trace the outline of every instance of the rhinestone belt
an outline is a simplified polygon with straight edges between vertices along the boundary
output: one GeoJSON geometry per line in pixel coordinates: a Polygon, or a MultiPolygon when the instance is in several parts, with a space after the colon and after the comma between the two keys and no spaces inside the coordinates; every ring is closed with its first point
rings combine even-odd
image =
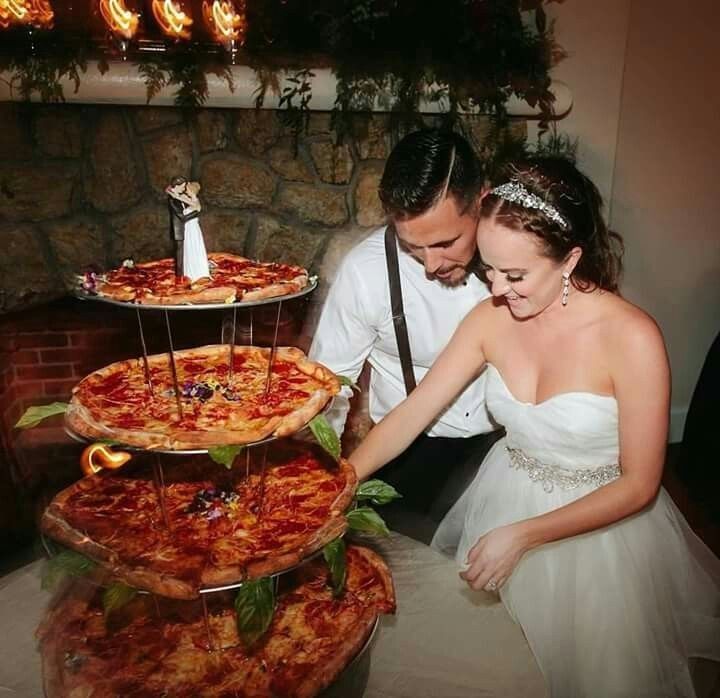
{"type": "Polygon", "coordinates": [[[600,487],[609,483],[621,476],[621,467],[617,464],[581,469],[572,469],[554,465],[545,464],[538,460],[525,454],[522,450],[506,446],[512,467],[519,470],[525,470],[533,482],[541,482],[544,490],[549,493],[557,486],[564,490],[570,490],[585,485],[600,487]]]}

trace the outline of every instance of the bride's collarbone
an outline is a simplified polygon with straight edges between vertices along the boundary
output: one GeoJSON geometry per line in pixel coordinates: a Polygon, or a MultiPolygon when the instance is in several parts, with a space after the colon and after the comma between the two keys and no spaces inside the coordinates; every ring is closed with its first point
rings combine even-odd
{"type": "Polygon", "coordinates": [[[614,390],[609,376],[594,375],[582,366],[559,368],[555,367],[551,370],[539,371],[531,364],[522,364],[511,366],[501,361],[497,363],[489,362],[498,374],[507,391],[519,402],[536,405],[542,404],[560,395],[585,393],[606,397],[614,397],[614,390]]]}
{"type": "Polygon", "coordinates": [[[520,338],[508,338],[491,349],[486,356],[488,363],[495,367],[509,391],[520,401],[538,404],[558,394],[584,392],[610,396],[614,394],[613,383],[601,343],[571,337],[565,340],[551,341],[538,339],[534,341],[520,338]]]}

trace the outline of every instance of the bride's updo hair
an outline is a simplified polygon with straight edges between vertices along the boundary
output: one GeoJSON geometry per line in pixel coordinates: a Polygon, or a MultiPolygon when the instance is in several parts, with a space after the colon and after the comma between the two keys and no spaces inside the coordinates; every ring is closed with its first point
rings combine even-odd
{"type": "Polygon", "coordinates": [[[572,284],[581,291],[588,291],[598,288],[613,292],[617,290],[622,267],[623,242],[620,236],[608,229],[601,215],[602,199],[596,186],[569,161],[555,157],[538,157],[509,163],[503,167],[490,189],[480,203],[480,218],[491,218],[511,229],[535,234],[540,240],[546,256],[560,263],[575,246],[581,248],[582,255],[571,277],[572,284]],[[501,186],[514,182],[521,186],[507,187],[501,186]],[[501,192],[492,191],[500,186],[501,192]]]}

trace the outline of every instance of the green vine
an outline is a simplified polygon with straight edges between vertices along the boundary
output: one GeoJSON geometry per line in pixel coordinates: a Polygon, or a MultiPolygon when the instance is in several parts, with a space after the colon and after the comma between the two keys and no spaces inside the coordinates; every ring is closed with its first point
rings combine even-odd
{"type": "MultiPolygon", "coordinates": [[[[248,34],[239,59],[255,70],[259,86],[255,96],[259,107],[269,90],[277,95],[285,122],[297,137],[307,127],[314,67],[331,67],[338,81],[331,123],[339,141],[351,133],[358,114],[380,109],[389,113],[389,128],[394,138],[427,122],[426,112],[437,112],[439,121],[448,128],[463,129],[464,114],[483,113],[489,116],[491,125],[479,149],[494,159],[496,153],[512,153],[520,147],[510,132],[506,102],[514,96],[540,109],[540,134],[554,147],[569,146],[551,137],[554,97],[550,90],[550,69],[566,55],[555,41],[553,23],[546,18],[545,5],[564,0],[448,0],[420,3],[415,0],[247,0],[248,34]]],[[[0,47],[0,67],[10,75],[9,84],[26,100],[37,94],[44,101],[63,101],[62,81],[70,79],[77,89],[87,68],[87,42],[66,40],[53,30],[29,52],[17,40],[0,47]]],[[[225,80],[231,92],[234,88],[230,66],[195,42],[176,44],[159,53],[133,52],[132,43],[127,58],[136,63],[146,85],[148,103],[167,86],[174,87],[175,104],[182,107],[201,107],[208,99],[208,76],[214,74],[225,80]]]]}
{"type": "Polygon", "coordinates": [[[315,75],[309,68],[303,68],[285,79],[288,85],[283,88],[278,106],[285,111],[280,112],[282,122],[291,129],[295,146],[296,156],[299,135],[306,128],[309,121],[309,103],[312,97],[311,81],[315,75]]]}
{"type": "MultiPolygon", "coordinates": [[[[62,80],[68,79],[74,84],[74,92],[77,93],[81,82],[81,75],[87,73],[88,49],[87,45],[56,44],[41,40],[33,53],[26,54],[11,52],[0,52],[0,71],[9,74],[9,79],[0,78],[9,87],[11,96],[16,90],[22,100],[29,101],[37,95],[41,101],[53,103],[65,102],[62,80]]],[[[101,60],[97,65],[102,74],[107,70],[107,61],[101,60]]]]}
{"type": "Polygon", "coordinates": [[[233,93],[235,88],[231,68],[226,64],[207,61],[205,56],[193,47],[186,50],[180,50],[141,57],[138,61],[138,70],[146,85],[148,104],[166,86],[176,87],[174,94],[174,101],[177,107],[190,108],[200,107],[208,100],[209,92],[207,76],[213,74],[225,80],[229,90],[233,93]]]}

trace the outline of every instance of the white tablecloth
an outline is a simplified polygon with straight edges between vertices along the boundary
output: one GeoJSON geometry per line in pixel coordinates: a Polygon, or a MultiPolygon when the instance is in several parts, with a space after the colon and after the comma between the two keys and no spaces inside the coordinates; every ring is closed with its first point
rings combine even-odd
{"type": "MultiPolygon", "coordinates": [[[[535,698],[547,695],[542,678],[520,628],[510,618],[496,597],[482,592],[471,592],[458,577],[455,563],[418,542],[394,533],[389,539],[378,541],[372,544],[384,557],[392,571],[396,589],[398,608],[396,616],[383,618],[365,664],[370,668],[364,698],[476,698],[485,696],[535,698]]],[[[44,611],[49,596],[39,588],[41,563],[35,562],[0,579],[0,696],[34,698],[43,696],[39,657],[33,633],[44,611]]]]}

